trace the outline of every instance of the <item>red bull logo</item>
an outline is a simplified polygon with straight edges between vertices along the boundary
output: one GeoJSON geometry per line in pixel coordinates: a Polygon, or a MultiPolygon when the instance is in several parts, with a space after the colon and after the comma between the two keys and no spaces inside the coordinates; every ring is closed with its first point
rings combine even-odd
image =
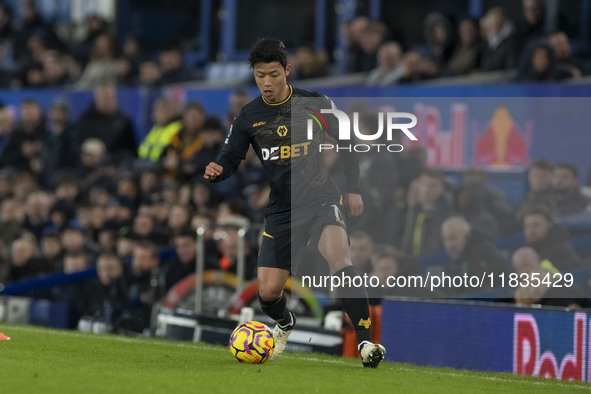
{"type": "MultiPolygon", "coordinates": [[[[591,371],[587,355],[587,346],[591,333],[587,331],[586,313],[576,313],[572,330],[573,344],[571,351],[567,352],[561,359],[557,359],[555,352],[549,348],[550,344],[541,342],[541,338],[536,319],[532,314],[526,314],[516,313],[514,319],[513,372],[518,375],[537,376],[567,380],[589,381],[591,371]]],[[[569,335],[567,327],[564,334],[569,335]]]]}

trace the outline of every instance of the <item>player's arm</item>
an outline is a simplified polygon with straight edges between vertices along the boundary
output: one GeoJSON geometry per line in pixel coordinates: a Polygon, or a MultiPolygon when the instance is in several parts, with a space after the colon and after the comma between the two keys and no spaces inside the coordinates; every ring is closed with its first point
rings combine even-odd
{"type": "Polygon", "coordinates": [[[226,179],[236,172],[240,163],[244,158],[249,147],[250,141],[246,129],[241,127],[240,117],[237,117],[230,128],[221,152],[216,162],[210,162],[207,166],[204,173],[204,178],[214,182],[218,182],[226,179]]]}

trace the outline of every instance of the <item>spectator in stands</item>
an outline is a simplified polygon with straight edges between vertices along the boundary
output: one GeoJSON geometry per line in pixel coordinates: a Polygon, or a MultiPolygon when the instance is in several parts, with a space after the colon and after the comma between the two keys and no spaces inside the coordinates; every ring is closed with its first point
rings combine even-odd
{"type": "Polygon", "coordinates": [[[117,239],[118,232],[120,228],[116,222],[111,220],[105,220],[100,228],[97,229],[97,239],[101,252],[116,253],[117,239]]]}
{"type": "Polygon", "coordinates": [[[20,106],[21,117],[20,124],[10,135],[10,137],[2,153],[2,156],[0,161],[2,166],[11,167],[21,170],[31,170],[31,163],[42,151],[43,145],[47,138],[47,132],[45,128],[43,113],[38,103],[34,100],[30,99],[25,99],[20,106]]]}
{"type": "Polygon", "coordinates": [[[532,163],[528,170],[528,179],[529,191],[521,200],[518,204],[515,213],[516,220],[521,223],[526,212],[535,206],[543,205],[549,209],[552,215],[556,215],[556,202],[552,191],[553,165],[546,159],[542,158],[537,160],[532,163]]]}
{"type": "Polygon", "coordinates": [[[157,245],[164,245],[158,241],[160,240],[155,239],[155,229],[154,220],[152,216],[146,213],[139,212],[133,219],[133,225],[132,230],[139,238],[143,240],[147,240],[156,244],[157,245]]]}
{"type": "Polygon", "coordinates": [[[139,187],[135,176],[132,172],[128,171],[123,171],[120,175],[117,181],[116,189],[116,193],[121,196],[124,196],[135,204],[139,203],[139,187]]]}
{"type": "Polygon", "coordinates": [[[86,17],[85,25],[86,29],[86,35],[79,44],[76,45],[73,49],[74,56],[78,62],[79,62],[85,66],[91,56],[91,53],[94,46],[96,38],[104,34],[107,34],[109,26],[107,22],[100,15],[92,14],[86,17]]]}
{"type": "Polygon", "coordinates": [[[43,232],[41,239],[41,254],[47,263],[47,267],[48,271],[59,271],[63,269],[63,250],[60,239],[58,231],[52,229],[48,229],[43,232]]]}
{"type": "MultiPolygon", "coordinates": [[[[501,253],[488,238],[482,236],[477,230],[473,229],[467,221],[461,217],[457,216],[453,216],[446,219],[443,223],[441,229],[441,236],[446,253],[451,258],[443,270],[451,276],[475,275],[480,277],[484,273],[493,273],[496,275],[506,271],[508,267],[508,263],[501,253]]],[[[468,293],[475,290],[469,287],[458,289],[458,293],[468,293]]]]}
{"type": "MultiPolygon", "coordinates": [[[[176,155],[176,167],[168,168],[165,163],[165,167],[169,172],[173,172],[175,177],[186,180],[192,178],[195,174],[195,169],[190,167],[191,160],[196,153],[203,147],[203,137],[202,133],[205,121],[205,110],[202,104],[198,102],[188,102],[184,109],[182,116],[182,126],[178,132],[171,137],[170,144],[171,149],[166,151],[166,155],[176,155]]],[[[163,162],[166,163],[166,156],[163,162]]]]}
{"type": "Polygon", "coordinates": [[[184,179],[191,179],[196,175],[202,173],[209,162],[215,160],[223,142],[226,134],[222,127],[221,123],[217,117],[213,116],[209,116],[205,118],[201,135],[202,147],[189,158],[189,160],[185,160],[182,165],[182,170],[184,179]]]}
{"type": "Polygon", "coordinates": [[[43,230],[48,223],[49,217],[49,211],[55,200],[53,196],[41,190],[30,193],[27,197],[25,207],[25,220],[23,224],[24,229],[25,229],[31,233],[38,239],[40,238],[43,230]]]}
{"type": "Polygon", "coordinates": [[[444,74],[453,75],[455,76],[468,74],[472,72],[477,71],[480,67],[482,51],[482,43],[478,26],[477,21],[470,19],[465,19],[460,22],[458,31],[459,37],[459,41],[452,53],[445,67],[444,74]]]}
{"type": "Polygon", "coordinates": [[[117,86],[125,86],[129,87],[131,86],[135,86],[137,82],[137,75],[130,60],[125,57],[120,57],[116,59],[116,82],[117,86]]]}
{"type": "Polygon", "coordinates": [[[174,237],[175,254],[163,267],[160,287],[166,292],[182,279],[195,272],[195,264],[197,252],[197,245],[195,241],[195,232],[189,228],[185,228],[174,237]]]}
{"type": "Polygon", "coordinates": [[[523,222],[523,229],[527,245],[535,249],[542,260],[549,260],[555,267],[561,271],[568,271],[583,266],[583,263],[571,245],[568,230],[563,226],[553,222],[552,217],[549,212],[544,206],[535,207],[526,213],[523,222]]]}
{"type": "Polygon", "coordinates": [[[85,231],[76,220],[70,220],[66,225],[61,234],[61,242],[65,253],[77,252],[82,251],[88,258],[86,260],[94,262],[99,251],[98,246],[86,237],[85,231]]]}
{"type": "Polygon", "coordinates": [[[368,294],[370,298],[382,298],[386,296],[405,295],[409,296],[412,291],[405,291],[409,289],[398,288],[392,285],[392,278],[397,276],[400,273],[403,262],[403,256],[393,247],[389,245],[378,245],[375,252],[372,257],[372,269],[370,275],[379,279],[380,287],[368,287],[368,294]]]}
{"type": "Polygon", "coordinates": [[[574,78],[578,78],[591,74],[591,62],[585,60],[581,58],[572,55],[572,51],[569,38],[565,33],[561,31],[550,34],[549,39],[550,44],[553,48],[557,59],[560,65],[565,66],[574,78]]]}
{"type": "Polygon", "coordinates": [[[139,66],[139,83],[141,86],[152,87],[156,87],[160,85],[161,72],[160,68],[158,64],[154,59],[148,59],[141,62],[139,66]]]}
{"type": "Polygon", "coordinates": [[[231,124],[234,119],[240,112],[245,105],[249,103],[252,99],[248,91],[243,89],[239,89],[232,92],[229,98],[229,108],[225,119],[223,125],[225,131],[229,129],[231,124]]]}
{"type": "Polygon", "coordinates": [[[246,207],[249,219],[255,223],[264,223],[266,209],[269,201],[270,187],[267,183],[255,182],[244,189],[243,193],[246,200],[246,207]]]}
{"type": "Polygon", "coordinates": [[[352,263],[358,274],[362,275],[365,273],[369,274],[372,270],[371,259],[374,249],[374,243],[370,235],[363,231],[354,231],[350,236],[350,251],[352,263]]]}
{"type": "Polygon", "coordinates": [[[71,83],[79,75],[71,75],[71,70],[68,66],[72,60],[67,56],[55,50],[48,50],[45,54],[42,59],[44,77],[46,86],[51,87],[59,87],[71,83]]]}
{"type": "Polygon", "coordinates": [[[554,168],[552,180],[552,185],[558,216],[582,212],[589,204],[589,200],[581,193],[578,180],[578,171],[576,167],[569,163],[561,163],[554,168]]]}
{"type": "Polygon", "coordinates": [[[140,241],[134,249],[132,260],[131,269],[128,275],[127,281],[129,285],[127,297],[129,301],[126,307],[121,320],[115,328],[115,332],[128,331],[140,333],[149,328],[152,307],[159,294],[159,253],[157,247],[149,241],[140,241]]]}
{"type": "Polygon", "coordinates": [[[5,41],[14,42],[15,37],[14,14],[12,8],[6,5],[0,5],[0,41],[5,41]]]}
{"type": "Polygon", "coordinates": [[[386,37],[388,30],[384,23],[372,20],[362,32],[359,43],[361,50],[361,54],[359,67],[356,71],[370,72],[372,70],[377,67],[377,55],[379,47],[386,37]]]}
{"type": "Polygon", "coordinates": [[[451,215],[452,210],[452,206],[445,194],[445,183],[442,173],[431,169],[426,169],[421,175],[418,180],[418,198],[419,204],[418,209],[414,211],[412,216],[407,216],[403,233],[402,246],[402,251],[411,256],[418,256],[441,251],[443,247],[440,236],[441,226],[444,220],[451,215]]]}
{"type": "Polygon", "coordinates": [[[74,218],[75,214],[75,206],[68,200],[58,200],[53,203],[49,212],[49,223],[45,226],[44,230],[62,231],[68,221],[74,218]]]}
{"type": "Polygon", "coordinates": [[[159,82],[160,85],[168,85],[188,81],[194,79],[193,73],[191,71],[184,63],[182,54],[179,48],[172,47],[161,52],[159,58],[159,64],[161,75],[159,82]]]}
{"type": "MultiPolygon", "coordinates": [[[[93,303],[92,299],[95,297],[96,287],[95,283],[91,278],[83,281],[79,281],[65,285],[52,288],[52,299],[56,301],[68,303],[68,327],[71,329],[76,327],[79,320],[83,316],[88,314],[93,303]]],[[[63,264],[63,274],[72,274],[81,272],[89,268],[89,261],[87,255],[81,251],[72,251],[65,254],[63,264]]]]}
{"type": "Polygon", "coordinates": [[[133,201],[129,200],[127,197],[121,196],[117,196],[112,197],[107,206],[106,219],[116,221],[121,227],[126,226],[131,224],[134,216],[136,212],[136,206],[133,201]]]}
{"type": "Polygon", "coordinates": [[[36,238],[31,233],[26,233],[12,243],[9,262],[10,263],[7,278],[8,282],[41,276],[49,271],[47,265],[46,261],[42,258],[38,247],[36,238]]]}
{"type": "Polygon", "coordinates": [[[43,66],[40,62],[34,62],[26,67],[23,74],[23,79],[21,83],[21,87],[32,89],[38,89],[46,87],[46,83],[43,66]]]}
{"type": "Polygon", "coordinates": [[[0,239],[2,243],[8,246],[17,238],[21,232],[23,218],[22,209],[19,209],[20,205],[16,199],[6,199],[1,203],[0,216],[0,225],[2,229],[0,233],[0,239]]]}
{"type": "MultiPolygon", "coordinates": [[[[25,171],[20,171],[15,174],[13,184],[13,198],[19,202],[24,202],[29,194],[39,188],[39,186],[35,178],[31,172],[25,171]]],[[[56,197],[60,198],[59,195],[56,194],[56,197]]]]}
{"type": "MultiPolygon", "coordinates": [[[[247,218],[236,215],[230,215],[232,216],[220,221],[220,224],[228,226],[223,228],[218,233],[218,251],[221,256],[217,262],[206,268],[221,270],[236,274],[239,251],[238,246],[238,235],[237,226],[241,226],[249,223],[247,218]]],[[[244,279],[248,281],[256,277],[257,256],[249,242],[245,238],[244,243],[245,256],[244,279]]]]}
{"type": "Polygon", "coordinates": [[[20,26],[17,30],[16,34],[15,51],[15,58],[20,59],[24,54],[23,52],[27,47],[30,38],[35,35],[39,36],[43,36],[46,41],[48,46],[52,48],[62,48],[63,44],[54,31],[42,18],[39,14],[36,6],[36,2],[32,0],[27,0],[22,9],[22,20],[20,26]]]}
{"type": "Polygon", "coordinates": [[[5,108],[0,108],[0,164],[2,157],[4,148],[6,147],[9,141],[14,129],[14,119],[13,115],[11,111],[4,107],[5,108]]]}
{"type": "Polygon", "coordinates": [[[167,223],[167,227],[173,235],[173,236],[181,233],[185,228],[189,227],[192,214],[189,207],[185,205],[177,204],[170,207],[169,215],[167,223]]]}
{"type": "Polygon", "coordinates": [[[521,247],[514,252],[512,256],[512,265],[514,272],[520,275],[524,273],[529,273],[541,268],[545,269],[552,273],[559,273],[560,271],[547,259],[542,261],[537,252],[532,247],[521,247]]]}
{"type": "Polygon", "coordinates": [[[519,81],[539,82],[558,81],[574,77],[570,70],[556,60],[552,47],[544,42],[540,42],[532,46],[529,58],[523,70],[521,70],[517,78],[519,81]]]}
{"type": "Polygon", "coordinates": [[[171,98],[162,97],[155,102],[153,108],[153,115],[154,125],[142,142],[138,149],[138,157],[141,159],[147,159],[153,162],[157,162],[167,146],[170,145],[172,137],[177,134],[182,127],[182,123],[180,119],[180,110],[177,102],[171,98]]]}
{"type": "Polygon", "coordinates": [[[95,39],[89,62],[83,72],[77,83],[77,86],[84,89],[97,87],[103,85],[115,84],[117,81],[117,46],[115,38],[106,34],[102,34],[95,39]]]}
{"type": "Polygon", "coordinates": [[[70,114],[70,109],[69,102],[64,98],[57,98],[54,101],[49,112],[48,135],[42,151],[42,155],[44,166],[43,175],[40,180],[46,185],[54,174],[58,171],[65,168],[77,168],[79,161],[79,153],[77,149],[73,127],[69,120],[70,114]]]}
{"type": "Polygon", "coordinates": [[[523,9],[522,18],[519,22],[517,28],[519,38],[521,42],[521,48],[526,51],[532,43],[542,38],[545,34],[545,8],[542,0],[522,0],[522,5],[523,9]]]}
{"type": "Polygon", "coordinates": [[[55,187],[55,197],[59,200],[65,200],[74,203],[80,200],[80,190],[81,186],[80,183],[80,179],[73,173],[69,171],[65,171],[57,174],[56,178],[55,187]]]}
{"type": "Polygon", "coordinates": [[[106,158],[107,150],[105,143],[101,140],[97,138],[89,138],[82,143],[80,147],[80,162],[81,166],[80,170],[80,174],[84,183],[93,175],[94,175],[106,158]]]}
{"type": "MultiPolygon", "coordinates": [[[[529,286],[522,286],[516,289],[514,295],[516,305],[525,305],[538,304],[550,306],[562,306],[574,309],[578,309],[582,306],[588,307],[589,302],[579,288],[575,285],[568,288],[563,286],[563,283],[555,282],[559,277],[555,274],[559,273],[558,269],[551,264],[548,260],[541,260],[536,251],[528,247],[524,247],[517,250],[513,255],[512,261],[515,272],[519,274],[519,278],[523,278],[523,275],[528,275],[529,286]]],[[[526,284],[525,279],[520,279],[519,284],[526,284]]]]}
{"type": "Polygon", "coordinates": [[[513,24],[507,17],[505,11],[499,7],[494,7],[487,12],[484,18],[484,24],[483,29],[485,34],[486,44],[483,52],[482,61],[482,71],[502,71],[511,69],[517,66],[517,61],[518,41],[513,24]]]}
{"type": "Polygon", "coordinates": [[[346,71],[349,73],[353,73],[362,71],[362,66],[361,66],[363,55],[360,42],[363,33],[371,21],[365,16],[357,16],[343,27],[343,33],[347,42],[348,49],[347,47],[346,71]]]}
{"type": "Polygon", "coordinates": [[[8,169],[3,169],[5,170],[0,170],[0,203],[12,196],[12,171],[8,169]]]}
{"type": "Polygon", "coordinates": [[[117,241],[116,252],[117,256],[123,261],[131,260],[132,254],[134,249],[140,241],[140,237],[132,231],[130,227],[126,226],[120,228],[118,235],[117,241]]]}
{"type": "Polygon", "coordinates": [[[452,24],[449,18],[439,12],[431,12],[426,17],[423,24],[424,26],[424,35],[428,50],[428,59],[435,63],[436,67],[441,70],[449,60],[453,51],[454,35],[452,24]]]}
{"type": "Polygon", "coordinates": [[[290,62],[292,65],[292,70],[289,77],[293,80],[297,80],[322,77],[327,75],[327,70],[328,56],[324,50],[318,50],[312,45],[305,45],[298,47],[290,62]]]}
{"type": "Polygon", "coordinates": [[[98,87],[94,91],[94,103],[80,116],[75,125],[77,143],[81,144],[89,138],[96,138],[104,142],[111,158],[116,158],[118,162],[124,158],[132,158],[136,156],[137,144],[131,119],[118,108],[117,92],[114,86],[107,85],[98,87]]]}
{"type": "Polygon", "coordinates": [[[485,211],[489,213],[495,219],[499,226],[500,235],[507,235],[519,231],[520,225],[515,222],[513,208],[509,203],[504,193],[488,183],[487,173],[481,169],[471,168],[462,173],[462,185],[477,185],[482,191],[483,204],[485,211]]]}
{"type": "Polygon", "coordinates": [[[499,226],[497,220],[485,208],[485,190],[478,183],[469,183],[459,187],[456,191],[454,204],[456,212],[462,216],[469,224],[471,228],[477,231],[492,241],[496,240],[499,235],[499,226]]]}
{"type": "Polygon", "coordinates": [[[367,85],[372,86],[381,86],[381,87],[397,83],[398,81],[403,75],[404,70],[400,61],[402,53],[402,48],[397,42],[389,41],[381,45],[378,51],[377,67],[375,68],[368,74],[367,85]]]}
{"type": "Polygon", "coordinates": [[[97,275],[99,284],[97,287],[97,293],[94,298],[92,308],[89,314],[96,317],[102,317],[106,323],[112,323],[117,321],[121,313],[122,308],[126,305],[127,301],[128,288],[127,277],[125,267],[120,259],[115,254],[109,253],[101,253],[97,260],[97,275]]]}

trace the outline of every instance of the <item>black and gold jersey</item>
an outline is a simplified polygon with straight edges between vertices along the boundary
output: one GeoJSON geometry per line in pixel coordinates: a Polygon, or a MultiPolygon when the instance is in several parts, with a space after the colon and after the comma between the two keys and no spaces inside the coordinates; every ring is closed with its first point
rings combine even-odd
{"type": "MultiPolygon", "coordinates": [[[[294,102],[311,97],[313,105],[329,109],[333,106],[332,101],[322,94],[288,86],[291,94],[281,103],[269,103],[260,95],[244,107],[240,113],[234,120],[226,138],[224,146],[217,162],[223,167],[223,172],[215,181],[226,179],[236,171],[241,160],[245,158],[248,149],[251,144],[263,166],[264,174],[269,181],[271,190],[267,214],[292,212],[297,209],[303,212],[315,212],[309,208],[338,200],[341,192],[330,176],[322,154],[319,150],[319,145],[327,138],[325,133],[314,132],[312,138],[306,133],[307,111],[299,110],[305,106],[298,106],[296,111],[294,102]]],[[[348,181],[346,192],[359,193],[358,179],[359,173],[358,163],[354,153],[345,154],[345,169],[348,181]]],[[[325,129],[336,131],[339,126],[332,126],[325,129]]],[[[331,117],[327,116],[327,121],[331,122],[331,117]]]]}

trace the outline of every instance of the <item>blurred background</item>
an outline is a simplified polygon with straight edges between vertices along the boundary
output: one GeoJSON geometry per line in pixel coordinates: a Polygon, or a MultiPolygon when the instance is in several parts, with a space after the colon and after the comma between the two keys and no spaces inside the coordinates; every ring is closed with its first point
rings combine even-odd
{"type": "MultiPolygon", "coordinates": [[[[403,140],[404,152],[390,155],[360,155],[365,215],[349,223],[352,260],[358,271],[386,279],[390,276],[433,273],[572,274],[574,286],[567,294],[548,285],[535,289],[524,283],[502,289],[443,289],[434,296],[485,300],[522,307],[533,305],[581,311],[589,307],[591,254],[590,169],[591,0],[422,0],[418,1],[356,0],[120,0],[6,0],[0,4],[0,320],[84,329],[99,321],[103,330],[136,335],[156,335],[156,315],[163,309],[194,308],[195,232],[200,225],[211,225],[205,236],[204,313],[217,317],[239,313],[241,304],[257,308],[255,272],[259,236],[269,192],[256,156],[250,152],[236,176],[218,185],[202,181],[203,168],[216,158],[230,124],[246,103],[259,96],[247,60],[249,48],[262,36],[284,40],[292,67],[289,84],[322,92],[335,99],[340,108],[361,112],[361,131],[374,132],[379,112],[393,109],[416,113],[418,144],[403,140]],[[243,256],[246,284],[234,274],[243,256]],[[237,228],[249,229],[242,245],[237,228]],[[380,97],[376,106],[370,103],[363,97],[380,97]]],[[[325,296],[292,287],[302,298],[294,304],[297,313],[319,323],[335,305],[325,296]]],[[[430,352],[404,348],[392,354],[411,355],[401,361],[466,367],[452,362],[412,359],[430,352]]],[[[387,288],[370,293],[376,313],[384,298],[420,295],[387,288]]],[[[325,160],[336,180],[344,182],[339,152],[328,152],[325,160]]],[[[390,331],[400,326],[393,317],[407,311],[402,303],[385,320],[390,331]]],[[[418,320],[437,315],[429,304],[418,320]]],[[[504,366],[483,365],[483,369],[512,370],[504,366]]],[[[310,272],[326,274],[322,267],[313,266],[310,272]]],[[[441,323],[422,320],[426,328],[441,323]]]]}

